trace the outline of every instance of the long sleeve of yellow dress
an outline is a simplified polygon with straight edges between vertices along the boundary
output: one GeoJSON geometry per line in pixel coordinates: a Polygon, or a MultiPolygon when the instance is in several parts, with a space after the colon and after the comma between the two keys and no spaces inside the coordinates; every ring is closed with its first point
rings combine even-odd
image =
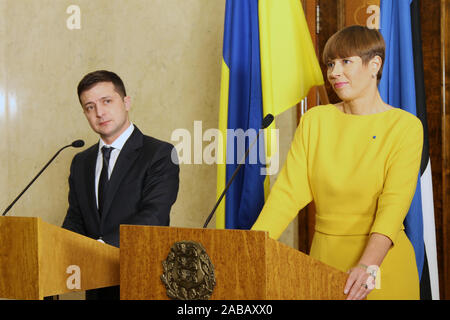
{"type": "Polygon", "coordinates": [[[423,139],[423,129],[420,120],[408,112],[396,108],[380,113],[368,115],[352,115],[343,113],[333,105],[313,107],[303,115],[294,137],[285,163],[252,230],[267,230],[270,237],[277,239],[302,208],[314,199],[316,210],[315,232],[310,252],[311,256],[339,269],[345,271],[354,266],[362,255],[371,233],[380,233],[390,238],[394,244],[389,251],[381,265],[383,290],[374,290],[367,298],[416,298],[418,294],[418,277],[413,248],[403,230],[403,222],[411,203],[418,179],[423,139]]]}
{"type": "Polygon", "coordinates": [[[307,135],[303,133],[303,126],[304,118],[302,117],[296,132],[284,165],[269,195],[265,205],[257,220],[251,229],[258,230],[265,230],[269,231],[269,236],[273,238],[278,239],[282,233],[298,213],[298,211],[308,204],[312,199],[312,195],[309,183],[305,147],[303,139],[307,135]]]}
{"type": "Polygon", "coordinates": [[[395,245],[399,231],[399,226],[402,227],[403,221],[409,209],[419,176],[418,173],[421,158],[423,137],[423,130],[421,125],[414,123],[405,130],[397,148],[390,155],[387,161],[387,169],[386,176],[381,194],[378,198],[378,204],[374,223],[370,233],[376,232],[388,236],[395,245]]]}

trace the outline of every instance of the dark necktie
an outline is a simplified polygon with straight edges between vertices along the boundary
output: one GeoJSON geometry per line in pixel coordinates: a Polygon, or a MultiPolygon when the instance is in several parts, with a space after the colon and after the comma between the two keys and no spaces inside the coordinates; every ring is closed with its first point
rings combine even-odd
{"type": "Polygon", "coordinates": [[[101,218],[104,201],[105,196],[107,192],[108,182],[109,182],[108,171],[109,163],[111,152],[114,148],[110,147],[103,146],[102,149],[103,159],[103,163],[102,170],[100,176],[98,188],[98,210],[101,218]]]}

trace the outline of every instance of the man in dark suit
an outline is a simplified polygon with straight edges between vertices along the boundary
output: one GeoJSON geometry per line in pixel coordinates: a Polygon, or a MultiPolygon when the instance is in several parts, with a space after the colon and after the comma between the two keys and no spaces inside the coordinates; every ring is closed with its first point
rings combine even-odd
{"type": "MultiPolygon", "coordinates": [[[[140,130],[130,122],[128,115],[131,103],[121,79],[114,73],[102,70],[87,74],[78,84],[78,96],[85,115],[91,127],[100,137],[99,142],[74,157],[71,165],[69,181],[69,208],[63,224],[65,228],[117,247],[119,246],[119,225],[123,224],[168,226],[170,221],[169,215],[171,207],[176,200],[179,184],[179,169],[176,159],[172,160],[177,154],[172,155],[173,145],[142,134],[140,130]]],[[[119,299],[119,287],[113,287],[86,292],[86,299],[119,299]]]]}

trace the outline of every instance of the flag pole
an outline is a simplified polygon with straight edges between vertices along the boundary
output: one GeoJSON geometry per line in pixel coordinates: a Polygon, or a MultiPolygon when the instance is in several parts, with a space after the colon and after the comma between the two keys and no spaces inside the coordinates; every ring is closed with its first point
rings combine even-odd
{"type": "Polygon", "coordinates": [[[326,89],[324,85],[322,85],[317,87],[320,101],[320,104],[325,105],[330,104],[328,96],[326,89]]]}

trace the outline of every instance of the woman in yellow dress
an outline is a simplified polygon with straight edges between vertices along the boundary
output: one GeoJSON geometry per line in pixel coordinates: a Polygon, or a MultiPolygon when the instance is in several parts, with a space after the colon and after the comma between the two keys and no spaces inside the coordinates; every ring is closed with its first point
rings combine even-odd
{"type": "Polygon", "coordinates": [[[271,237],[277,239],[302,208],[314,199],[316,210],[316,223],[310,256],[350,274],[343,290],[349,299],[419,299],[419,278],[412,245],[404,232],[403,221],[409,209],[415,190],[419,172],[423,140],[423,129],[420,120],[410,113],[390,106],[382,101],[377,87],[382,71],[385,47],[384,40],[378,31],[359,26],[343,28],[329,39],[324,50],[323,59],[327,67],[327,78],[342,102],[312,108],[302,116],[285,163],[270,193],[266,203],[252,229],[269,231],[271,237]],[[377,273],[380,277],[375,288],[374,277],[377,273]]]}

